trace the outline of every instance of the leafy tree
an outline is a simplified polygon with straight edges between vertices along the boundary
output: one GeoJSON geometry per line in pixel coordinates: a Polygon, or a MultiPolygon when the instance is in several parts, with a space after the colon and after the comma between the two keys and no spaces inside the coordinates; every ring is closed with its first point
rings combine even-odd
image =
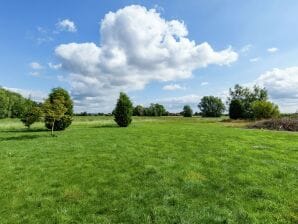
{"type": "Polygon", "coordinates": [[[39,121],[42,115],[42,110],[41,108],[36,106],[33,106],[29,108],[23,115],[21,119],[21,120],[24,124],[26,127],[30,128],[31,125],[36,122],[39,121]]]}
{"type": "Polygon", "coordinates": [[[145,114],[145,108],[143,106],[139,105],[138,104],[135,108],[134,106],[133,112],[133,116],[144,116],[145,114]]]}
{"type": "Polygon", "coordinates": [[[278,106],[270,102],[266,101],[254,101],[252,104],[252,109],[254,116],[255,119],[265,119],[278,117],[280,113],[279,112],[278,106]]]}
{"type": "Polygon", "coordinates": [[[182,112],[184,117],[192,117],[193,113],[193,112],[190,106],[189,105],[185,105],[183,108],[183,112],[182,112]]]}
{"type": "MultiPolygon", "coordinates": [[[[61,119],[55,121],[55,126],[54,124],[55,131],[59,131],[64,130],[71,125],[72,121],[73,111],[73,102],[68,92],[62,88],[54,88],[49,95],[49,99],[52,103],[55,99],[62,99],[64,107],[67,109],[64,115],[61,119]]],[[[45,126],[49,129],[53,128],[52,127],[52,118],[45,115],[45,126]]]]}
{"type": "Polygon", "coordinates": [[[164,116],[168,114],[164,106],[160,104],[156,103],[156,104],[151,103],[149,107],[145,109],[145,115],[148,116],[164,116]]]}
{"type": "Polygon", "coordinates": [[[198,106],[201,111],[202,116],[205,117],[217,117],[221,116],[224,111],[225,111],[225,107],[221,99],[217,97],[211,96],[204,96],[198,106]]]}
{"type": "MultiPolygon", "coordinates": [[[[230,89],[229,92],[228,104],[231,105],[232,100],[238,100],[240,101],[242,106],[241,117],[238,118],[243,118],[245,119],[249,118],[253,118],[254,116],[252,109],[252,103],[255,101],[267,101],[268,99],[268,94],[266,89],[255,86],[251,89],[247,87],[243,87],[238,84],[234,86],[234,89],[230,89]]],[[[235,101],[234,104],[235,106],[235,101]]]]}
{"type": "Polygon", "coordinates": [[[69,109],[65,106],[64,97],[60,96],[58,96],[54,98],[53,99],[49,98],[46,100],[43,106],[43,108],[45,115],[48,119],[48,121],[51,125],[51,134],[53,137],[54,133],[55,127],[55,122],[61,120],[67,111],[69,109]]]}
{"type": "Polygon", "coordinates": [[[241,100],[237,99],[232,99],[234,100],[231,100],[229,108],[229,117],[232,119],[238,119],[243,118],[244,109],[242,104],[241,100]]]}
{"type": "Polygon", "coordinates": [[[115,108],[113,112],[115,119],[114,119],[117,124],[121,127],[127,127],[132,121],[133,108],[132,103],[129,98],[125,93],[121,92],[115,108]]]}
{"type": "Polygon", "coordinates": [[[5,118],[9,115],[8,114],[9,98],[8,97],[4,91],[1,91],[1,88],[0,90],[0,118],[5,118]]]}

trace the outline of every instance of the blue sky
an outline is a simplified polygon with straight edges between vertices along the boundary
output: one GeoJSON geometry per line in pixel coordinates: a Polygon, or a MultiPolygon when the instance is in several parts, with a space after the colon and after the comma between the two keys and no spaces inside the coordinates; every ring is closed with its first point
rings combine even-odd
{"type": "Polygon", "coordinates": [[[40,100],[54,87],[61,86],[69,90],[75,101],[76,111],[107,112],[113,108],[119,91],[127,91],[135,103],[146,105],[152,102],[164,103],[170,111],[180,111],[184,104],[189,104],[195,108],[203,95],[215,95],[225,99],[228,89],[237,83],[250,86],[256,84],[266,87],[272,100],[285,112],[295,112],[298,108],[298,1],[265,0],[237,1],[222,0],[152,1],[99,1],[94,0],[80,1],[76,0],[26,1],[1,1],[0,14],[0,25],[2,31],[0,37],[0,85],[40,100]],[[174,39],[166,43],[157,38],[174,39]],[[111,18],[104,17],[111,11],[111,18]],[[131,43],[136,36],[137,44],[131,43]],[[172,51],[178,47],[179,51],[172,51]],[[103,21],[106,25],[103,29],[103,21]],[[192,41],[196,42],[191,46],[192,41]]]}

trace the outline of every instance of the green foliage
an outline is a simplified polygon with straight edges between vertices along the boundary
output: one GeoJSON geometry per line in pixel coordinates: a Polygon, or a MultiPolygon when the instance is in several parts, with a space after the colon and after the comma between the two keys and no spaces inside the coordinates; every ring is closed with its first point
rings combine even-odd
{"type": "Polygon", "coordinates": [[[201,111],[202,116],[205,117],[220,117],[225,110],[225,107],[221,99],[217,97],[211,96],[204,96],[198,106],[201,111]]]}
{"type": "Polygon", "coordinates": [[[32,105],[36,105],[36,103],[29,99],[27,99],[23,97],[19,94],[2,88],[0,88],[0,118],[21,118],[24,112],[26,112],[28,108],[32,106],[32,105]]]}
{"type": "Polygon", "coordinates": [[[183,112],[182,113],[184,117],[192,117],[193,116],[193,112],[190,106],[189,105],[185,105],[183,108],[183,112]]]}
{"type": "Polygon", "coordinates": [[[145,108],[145,115],[148,116],[166,116],[168,113],[163,105],[157,103],[153,104],[153,103],[147,108],[145,108]]]}
{"type": "Polygon", "coordinates": [[[229,117],[232,119],[239,119],[243,118],[244,110],[244,106],[243,108],[242,101],[239,99],[232,99],[230,103],[229,110],[229,117]]]}
{"type": "Polygon", "coordinates": [[[115,122],[121,127],[127,127],[132,122],[132,118],[133,108],[132,103],[129,98],[125,93],[121,92],[115,108],[113,114],[114,112],[115,122]]]}
{"type": "MultiPolygon", "coordinates": [[[[55,120],[54,129],[55,131],[59,131],[64,130],[71,125],[72,121],[73,111],[73,102],[68,92],[62,88],[54,88],[49,95],[48,101],[53,102],[57,99],[59,99],[62,103],[63,101],[63,105],[66,109],[66,111],[62,118],[58,120],[55,120]]],[[[53,129],[52,124],[53,119],[50,115],[49,117],[46,113],[45,118],[45,126],[49,129],[53,129]]]]}
{"type": "Polygon", "coordinates": [[[145,108],[143,106],[139,105],[138,104],[135,108],[134,106],[133,112],[133,116],[144,116],[145,114],[145,108]]]}
{"type": "Polygon", "coordinates": [[[21,120],[26,127],[30,128],[31,125],[36,122],[39,121],[43,113],[42,109],[41,108],[36,106],[33,106],[27,109],[27,110],[22,116],[21,120]]]}
{"type": "Polygon", "coordinates": [[[279,111],[278,106],[270,102],[266,101],[254,101],[252,104],[252,109],[254,116],[255,119],[265,119],[277,117],[280,115],[279,111]]]}
{"type": "Polygon", "coordinates": [[[59,95],[54,98],[49,97],[45,102],[43,105],[43,107],[44,113],[48,120],[47,121],[51,126],[52,136],[54,131],[54,130],[58,130],[56,129],[55,128],[55,122],[56,122],[61,120],[67,111],[69,109],[65,107],[64,97],[60,95],[59,97],[59,95]]]}
{"type": "Polygon", "coordinates": [[[230,89],[229,91],[230,97],[229,95],[228,102],[228,103],[230,107],[233,100],[234,102],[232,106],[235,108],[229,109],[233,113],[231,118],[234,117],[246,119],[250,119],[255,117],[254,116],[252,108],[252,103],[255,101],[267,101],[268,99],[268,94],[266,89],[255,86],[251,89],[247,87],[243,87],[238,84],[234,86],[234,89],[230,89]],[[237,106],[240,109],[239,104],[241,105],[241,111],[237,112],[236,110],[237,106]],[[237,117],[240,113],[242,117],[237,117]],[[233,116],[236,115],[237,113],[237,116],[233,116]],[[234,101],[237,100],[239,101],[234,101]]]}

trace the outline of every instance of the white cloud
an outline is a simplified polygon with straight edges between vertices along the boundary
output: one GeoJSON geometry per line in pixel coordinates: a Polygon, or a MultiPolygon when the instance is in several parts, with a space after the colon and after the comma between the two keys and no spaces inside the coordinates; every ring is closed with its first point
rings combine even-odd
{"type": "Polygon", "coordinates": [[[61,31],[76,32],[77,30],[76,26],[74,22],[68,19],[66,19],[59,21],[56,25],[56,27],[59,28],[57,29],[61,31]]]}
{"type": "Polygon", "coordinates": [[[61,68],[62,66],[62,64],[61,63],[57,64],[54,64],[50,62],[48,64],[49,68],[54,69],[52,70],[57,70],[61,68]]]}
{"type": "Polygon", "coordinates": [[[37,62],[31,62],[30,65],[31,68],[35,70],[39,70],[43,69],[43,66],[37,62]]]}
{"type": "Polygon", "coordinates": [[[201,99],[201,96],[193,94],[189,95],[188,95],[176,97],[172,97],[160,99],[157,99],[156,102],[157,102],[164,105],[168,111],[169,110],[171,112],[178,112],[182,111],[184,105],[190,105],[193,109],[194,110],[198,110],[197,106],[199,103],[201,99]]]}
{"type": "Polygon", "coordinates": [[[47,97],[47,93],[46,93],[42,91],[31,90],[16,88],[2,87],[5,89],[21,94],[23,97],[32,99],[33,100],[37,102],[43,102],[47,97]]]}
{"type": "Polygon", "coordinates": [[[246,54],[252,49],[253,45],[251,44],[246,44],[248,45],[243,46],[240,50],[241,53],[246,54]]]}
{"type": "Polygon", "coordinates": [[[72,88],[72,92],[76,100],[82,104],[84,101],[90,103],[92,108],[92,102],[97,103],[101,103],[97,110],[101,110],[106,101],[111,105],[110,110],[114,105],[110,102],[114,102],[120,91],[130,91],[143,89],[146,85],[152,81],[172,81],[191,77],[193,70],[208,66],[209,64],[224,65],[229,65],[238,59],[238,54],[230,47],[220,51],[216,51],[206,42],[198,44],[188,39],[188,30],[183,22],[176,20],[167,21],[161,17],[159,13],[154,9],[147,10],[144,6],[132,5],[119,10],[116,12],[109,12],[101,22],[100,32],[101,34],[101,41],[99,45],[92,43],[73,43],[60,45],[56,48],[55,53],[61,61],[63,68],[67,70],[70,74],[66,77],[72,88]]]}
{"type": "Polygon", "coordinates": [[[184,89],[186,88],[181,86],[182,85],[176,84],[171,84],[163,86],[163,90],[167,90],[171,91],[175,90],[184,89]]]}
{"type": "Polygon", "coordinates": [[[260,61],[260,58],[258,57],[254,57],[256,58],[251,58],[249,61],[253,63],[256,62],[260,61]]]}
{"type": "Polygon", "coordinates": [[[289,112],[295,112],[298,108],[298,67],[288,67],[290,68],[281,69],[275,68],[260,75],[256,81],[256,84],[260,85],[266,88],[268,91],[271,99],[281,105],[283,110],[289,112]]]}
{"type": "Polygon", "coordinates": [[[266,50],[270,53],[276,53],[279,49],[275,47],[271,47],[273,48],[269,48],[266,50]]]}
{"type": "Polygon", "coordinates": [[[205,86],[209,84],[209,82],[201,82],[201,86],[205,86]]]}

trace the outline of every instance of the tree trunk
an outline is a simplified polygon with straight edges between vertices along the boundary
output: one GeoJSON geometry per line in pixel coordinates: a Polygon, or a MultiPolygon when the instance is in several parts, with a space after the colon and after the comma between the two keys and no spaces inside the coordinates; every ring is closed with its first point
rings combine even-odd
{"type": "Polygon", "coordinates": [[[52,125],[51,133],[52,137],[54,134],[54,130],[55,118],[52,125]]]}

